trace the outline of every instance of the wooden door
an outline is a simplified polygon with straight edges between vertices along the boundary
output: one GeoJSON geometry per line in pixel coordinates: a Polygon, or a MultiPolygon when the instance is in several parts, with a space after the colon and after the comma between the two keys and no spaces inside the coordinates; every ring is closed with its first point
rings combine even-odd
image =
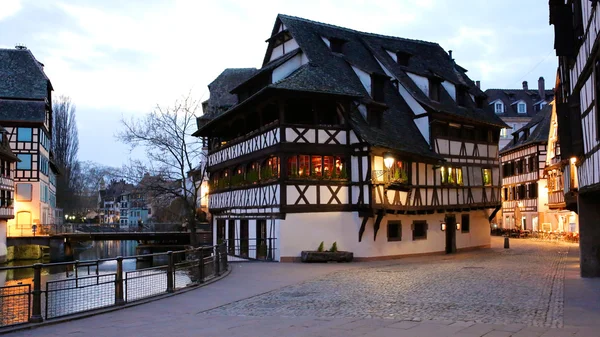
{"type": "Polygon", "coordinates": [[[456,224],[456,219],[454,215],[446,215],[446,220],[445,218],[446,226],[446,253],[448,254],[455,253],[456,251],[456,231],[457,233],[456,224]]]}

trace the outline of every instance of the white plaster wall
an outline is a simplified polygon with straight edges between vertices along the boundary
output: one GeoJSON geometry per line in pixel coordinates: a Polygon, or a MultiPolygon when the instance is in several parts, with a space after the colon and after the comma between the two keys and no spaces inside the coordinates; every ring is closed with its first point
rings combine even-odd
{"type": "Polygon", "coordinates": [[[547,179],[540,179],[536,182],[538,183],[537,187],[538,189],[537,193],[538,197],[537,210],[539,212],[546,212],[549,210],[548,205],[548,198],[547,179]]]}
{"type": "MultiPolygon", "coordinates": [[[[484,210],[470,212],[470,229],[469,233],[464,233],[460,230],[457,230],[457,236],[456,243],[457,249],[487,245],[491,244],[490,231],[490,226],[488,218],[484,210]]],[[[456,214],[457,223],[461,223],[461,216],[460,214],[456,214]]],[[[460,213],[465,214],[467,213],[460,213]]]]}
{"type": "Polygon", "coordinates": [[[326,44],[328,48],[330,47],[330,43],[329,39],[325,38],[326,37],[321,37],[321,38],[325,44],[326,44]]]}
{"type": "MultiPolygon", "coordinates": [[[[413,97],[408,91],[408,90],[401,85],[399,85],[398,88],[400,94],[409,106],[413,112],[416,116],[426,113],[426,111],[413,97]]],[[[428,95],[428,91],[426,94],[428,95]]],[[[428,88],[428,83],[427,86],[428,88]]]]}
{"type": "MultiPolygon", "coordinates": [[[[327,212],[325,213],[309,213],[287,214],[285,220],[280,220],[280,234],[279,239],[282,257],[299,257],[302,250],[315,250],[323,240],[326,249],[329,249],[333,242],[337,242],[338,249],[352,251],[355,257],[377,257],[441,252],[445,251],[445,232],[441,231],[440,224],[444,219],[445,214],[418,215],[414,216],[400,215],[386,215],[381,222],[380,228],[374,242],[374,218],[368,220],[361,242],[358,242],[358,234],[362,220],[357,213],[345,212],[327,212]],[[428,222],[427,239],[413,241],[411,227],[414,220],[424,220],[428,222]],[[388,242],[387,235],[387,222],[392,220],[401,221],[402,225],[402,240],[388,242]]],[[[457,230],[457,248],[463,248],[486,245],[490,244],[489,224],[483,211],[471,212],[471,228],[470,233],[461,233],[457,230]]],[[[456,214],[458,221],[460,221],[460,214],[456,214]]]]}
{"type": "Polygon", "coordinates": [[[429,120],[428,116],[424,116],[414,120],[417,127],[421,133],[423,137],[428,144],[430,144],[429,121],[429,120]]]}
{"type": "Polygon", "coordinates": [[[49,205],[40,201],[40,182],[24,182],[32,185],[32,200],[28,202],[26,201],[18,201],[16,194],[16,182],[15,185],[15,191],[14,212],[15,218],[8,221],[8,236],[19,236],[21,235],[26,236],[33,234],[32,233],[30,228],[23,229],[17,228],[17,216],[20,211],[29,211],[31,214],[31,224],[36,223],[41,224],[41,208],[44,206],[49,208],[49,205]]]}
{"type": "Polygon", "coordinates": [[[452,98],[452,99],[456,101],[456,89],[455,85],[447,81],[443,81],[442,84],[442,85],[452,98]]]}
{"type": "Polygon", "coordinates": [[[7,244],[6,240],[7,234],[7,221],[5,220],[0,220],[0,263],[1,263],[5,262],[7,253],[7,244]]]}
{"type": "Polygon", "coordinates": [[[388,50],[386,50],[386,51],[391,58],[396,62],[397,62],[397,54],[388,50]]]}
{"type": "Polygon", "coordinates": [[[286,54],[294,50],[299,48],[299,46],[297,42],[293,38],[289,40],[285,42],[284,43],[284,49],[286,54]]]}
{"type": "Polygon", "coordinates": [[[272,75],[272,82],[274,83],[286,77],[301,66],[303,64],[302,59],[303,61],[302,55],[298,54],[275,69],[273,70],[272,75]]]}
{"type": "Polygon", "coordinates": [[[274,60],[282,56],[283,54],[283,45],[280,45],[274,48],[273,49],[271,54],[270,61],[274,60]]]}
{"type": "Polygon", "coordinates": [[[370,75],[366,72],[356,67],[352,66],[352,68],[365,88],[369,95],[371,94],[371,79],[370,75]]]}
{"type": "Polygon", "coordinates": [[[407,74],[423,92],[424,94],[428,96],[429,94],[429,80],[425,77],[417,75],[413,73],[407,72],[407,74]]]}

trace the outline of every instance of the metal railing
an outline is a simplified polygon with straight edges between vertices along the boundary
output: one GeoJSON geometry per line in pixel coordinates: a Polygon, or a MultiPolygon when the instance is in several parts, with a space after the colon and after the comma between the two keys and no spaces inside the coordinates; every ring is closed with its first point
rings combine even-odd
{"type": "Polygon", "coordinates": [[[228,269],[227,247],[225,243],[219,245],[202,247],[178,251],[85,261],[77,261],[60,263],[36,264],[27,266],[7,267],[0,267],[0,272],[19,273],[26,269],[33,269],[33,278],[20,280],[19,284],[0,286],[0,333],[3,327],[26,323],[35,323],[97,309],[118,306],[167,293],[172,293],[184,288],[201,284],[208,280],[219,276],[228,269]],[[152,267],[134,270],[124,270],[123,263],[127,260],[138,261],[152,259],[152,267]],[[52,268],[65,268],[65,278],[49,280],[46,272],[42,278],[42,270],[52,268]],[[114,265],[116,270],[102,271],[101,266],[114,265]]]}

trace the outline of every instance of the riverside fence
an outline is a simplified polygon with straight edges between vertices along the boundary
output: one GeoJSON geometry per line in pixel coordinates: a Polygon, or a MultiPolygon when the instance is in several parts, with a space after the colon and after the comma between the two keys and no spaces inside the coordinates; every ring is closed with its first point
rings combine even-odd
{"type": "Polygon", "coordinates": [[[228,269],[227,246],[224,244],[170,252],[85,261],[78,261],[59,263],[38,264],[23,266],[0,267],[0,272],[15,273],[29,268],[33,269],[33,278],[21,280],[17,283],[0,286],[0,333],[4,327],[27,323],[39,323],[43,321],[103,308],[122,306],[129,303],[198,285],[220,275],[228,269]],[[153,261],[150,267],[132,270],[124,270],[124,260],[153,261]],[[64,268],[65,278],[49,280],[47,275],[41,271],[50,268],[64,268]],[[107,265],[116,267],[116,271],[104,271],[100,268],[107,265]]]}

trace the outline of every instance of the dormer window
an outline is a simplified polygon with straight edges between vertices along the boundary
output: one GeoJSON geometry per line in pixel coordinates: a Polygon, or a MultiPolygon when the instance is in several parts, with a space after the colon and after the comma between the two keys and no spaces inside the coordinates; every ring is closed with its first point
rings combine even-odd
{"type": "Polygon", "coordinates": [[[397,63],[400,65],[404,66],[408,66],[409,64],[409,60],[411,56],[411,54],[403,52],[398,52],[396,53],[397,59],[397,63]]]}
{"type": "Polygon", "coordinates": [[[467,92],[466,88],[461,86],[457,86],[456,89],[456,101],[459,106],[466,106],[467,98],[467,92]]]}
{"type": "Polygon", "coordinates": [[[503,113],[504,111],[504,107],[503,103],[499,102],[495,102],[497,103],[494,103],[494,109],[495,113],[503,113]]]}
{"type": "Polygon", "coordinates": [[[437,79],[432,79],[431,77],[429,80],[429,98],[435,101],[440,101],[441,82],[437,79]]]}
{"type": "Polygon", "coordinates": [[[371,95],[374,101],[383,102],[384,100],[384,89],[385,77],[378,75],[373,74],[371,77],[371,95]]]}
{"type": "Polygon", "coordinates": [[[330,38],[329,40],[330,44],[330,48],[332,52],[339,53],[343,53],[343,47],[346,42],[345,40],[334,38],[330,38]]]}
{"type": "Polygon", "coordinates": [[[526,109],[526,104],[522,102],[517,104],[517,112],[521,114],[525,114],[527,112],[526,109]]]}

